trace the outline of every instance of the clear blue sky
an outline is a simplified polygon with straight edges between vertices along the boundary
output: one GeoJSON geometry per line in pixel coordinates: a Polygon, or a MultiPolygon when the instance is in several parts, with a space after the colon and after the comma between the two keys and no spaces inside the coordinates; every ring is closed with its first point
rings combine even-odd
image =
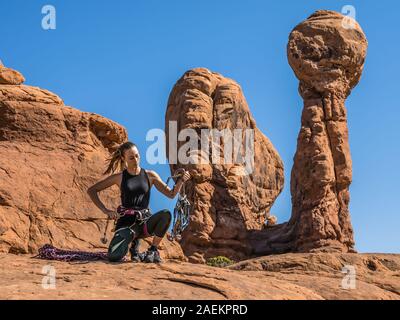
{"type": "MultiPolygon", "coordinates": [[[[143,156],[151,143],[145,141],[146,132],[152,128],[164,128],[164,114],[169,93],[177,79],[189,68],[205,67],[234,79],[241,85],[257,125],[270,139],[280,154],[285,164],[285,188],[271,210],[281,222],[287,220],[291,213],[290,190],[290,175],[300,123],[302,101],[297,92],[298,82],[287,62],[286,55],[287,38],[293,27],[319,8],[340,11],[344,5],[354,5],[357,18],[369,40],[368,54],[362,79],[347,101],[350,142],[353,165],[350,208],[357,249],[361,252],[400,252],[400,239],[399,190],[400,180],[399,157],[399,102],[395,100],[399,90],[400,63],[399,16],[400,5],[398,1],[283,1],[254,1],[216,0],[191,1],[177,0],[115,1],[55,1],[16,0],[0,2],[0,58],[5,65],[21,71],[26,77],[26,84],[45,88],[58,94],[67,104],[84,111],[98,113],[125,126],[131,140],[138,144],[143,156]],[[57,30],[42,30],[42,7],[47,4],[54,5],[57,11],[57,30]]],[[[176,201],[163,197],[153,188],[151,208],[157,210],[166,207],[172,209],[176,201]]],[[[149,166],[143,157],[142,167],[155,169],[165,180],[170,173],[167,165],[149,166]]]]}

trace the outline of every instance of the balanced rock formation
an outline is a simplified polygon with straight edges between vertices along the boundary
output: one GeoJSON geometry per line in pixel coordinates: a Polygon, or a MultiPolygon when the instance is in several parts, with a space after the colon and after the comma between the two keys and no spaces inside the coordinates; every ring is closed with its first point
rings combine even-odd
{"type": "Polygon", "coordinates": [[[234,81],[204,68],[197,68],[188,71],[177,81],[170,95],[166,112],[165,124],[167,140],[167,154],[172,172],[181,167],[188,169],[194,178],[186,183],[186,192],[192,205],[191,222],[183,234],[181,245],[189,261],[201,262],[210,257],[222,255],[238,260],[249,257],[253,250],[247,239],[248,230],[261,230],[269,210],[282,189],[284,180],[282,162],[272,143],[260,132],[250,112],[240,86],[234,81]],[[186,150],[191,162],[183,163],[175,154],[179,154],[188,142],[179,140],[177,136],[184,129],[193,129],[196,141],[194,150],[186,150]],[[212,134],[202,138],[203,130],[215,130],[219,132],[231,132],[242,149],[238,152],[233,151],[228,139],[214,140],[212,134]],[[200,141],[205,142],[206,148],[200,148],[200,141]],[[253,137],[246,135],[246,129],[253,133],[253,137]],[[234,129],[239,130],[239,135],[234,136],[234,129]],[[226,161],[231,154],[233,161],[226,161]],[[171,141],[176,141],[176,145],[172,146],[171,141]],[[234,155],[240,155],[237,159],[234,155]]]}
{"type": "Polygon", "coordinates": [[[363,69],[367,46],[367,41],[361,28],[354,20],[354,28],[345,27],[342,14],[331,11],[318,11],[294,29],[290,36],[288,47],[288,60],[300,82],[299,91],[304,100],[304,105],[298,142],[291,178],[291,187],[293,214],[290,223],[297,225],[295,246],[298,251],[306,251],[313,248],[327,247],[343,251],[352,251],[354,245],[352,228],[349,213],[349,187],[352,177],[352,166],[349,147],[345,100],[359,80],[363,69]]]}
{"type": "Polygon", "coordinates": [[[290,35],[287,50],[289,63],[300,82],[299,91],[304,100],[300,131],[291,176],[292,214],[290,221],[286,224],[276,226],[266,233],[262,243],[255,238],[258,254],[293,251],[302,252],[317,250],[350,252],[354,250],[353,233],[349,213],[349,187],[352,177],[352,166],[349,147],[345,100],[360,79],[366,54],[367,41],[361,28],[354,19],[351,24],[344,22],[345,16],[333,11],[318,11],[294,28],[290,35]]]}
{"type": "MultiPolygon", "coordinates": [[[[36,252],[39,247],[47,243],[66,249],[106,249],[100,240],[106,224],[106,217],[93,204],[86,192],[88,187],[103,177],[107,158],[116,147],[127,139],[126,130],[118,124],[94,113],[83,112],[65,105],[59,97],[48,91],[36,87],[21,85],[23,77],[20,73],[4,67],[0,72],[0,129],[0,252],[23,253],[36,252]]],[[[118,187],[115,186],[102,192],[100,196],[108,208],[116,208],[120,201],[118,187]]],[[[165,242],[168,257],[184,257],[178,245],[165,242]]],[[[112,236],[110,225],[108,232],[109,240],[112,236]]]]}

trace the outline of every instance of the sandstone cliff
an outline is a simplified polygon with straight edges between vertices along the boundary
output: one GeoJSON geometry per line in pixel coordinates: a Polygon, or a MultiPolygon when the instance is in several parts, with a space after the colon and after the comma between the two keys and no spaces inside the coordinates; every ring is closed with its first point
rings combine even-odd
{"type": "MultiPolygon", "coordinates": [[[[104,230],[106,221],[105,217],[92,203],[86,192],[87,188],[98,180],[102,178],[109,152],[127,139],[126,130],[118,124],[94,113],[83,112],[65,105],[58,96],[46,90],[21,84],[25,79],[19,72],[0,66],[0,252],[23,253],[36,252],[39,247],[47,243],[67,249],[106,249],[100,240],[104,230]]],[[[100,196],[108,208],[116,208],[120,201],[118,187],[113,187],[102,192],[100,196]]],[[[168,255],[183,258],[178,244],[164,241],[167,247],[168,255]],[[174,255],[175,248],[178,253],[174,255]]],[[[112,227],[110,223],[108,234],[110,239],[112,227]]]]}

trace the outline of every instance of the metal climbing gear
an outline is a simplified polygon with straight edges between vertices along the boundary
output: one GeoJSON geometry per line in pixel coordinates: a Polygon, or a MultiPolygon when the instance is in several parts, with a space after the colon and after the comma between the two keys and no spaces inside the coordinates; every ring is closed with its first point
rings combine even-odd
{"type": "MultiPolygon", "coordinates": [[[[185,184],[184,184],[178,196],[178,199],[174,209],[173,218],[173,226],[171,232],[168,236],[169,241],[177,240],[177,241],[181,240],[182,233],[188,225],[190,221],[190,209],[191,205],[187,197],[185,189],[185,184]]],[[[181,176],[184,174],[185,170],[181,168],[176,171],[174,175],[168,178],[166,184],[168,185],[169,180],[172,178],[176,178],[181,176]]]]}

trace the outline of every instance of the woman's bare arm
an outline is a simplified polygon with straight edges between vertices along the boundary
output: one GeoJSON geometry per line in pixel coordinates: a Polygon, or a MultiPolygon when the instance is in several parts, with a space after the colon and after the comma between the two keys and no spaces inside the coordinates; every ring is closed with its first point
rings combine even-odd
{"type": "Polygon", "coordinates": [[[172,199],[179,193],[184,182],[188,180],[190,178],[190,174],[187,172],[182,176],[174,186],[171,190],[162,180],[158,174],[154,171],[150,170],[145,170],[148,174],[151,181],[151,183],[155,185],[156,189],[168,197],[172,199]]]}
{"type": "Polygon", "coordinates": [[[98,195],[98,191],[99,192],[114,185],[118,185],[119,187],[121,180],[121,173],[117,173],[119,174],[114,174],[96,183],[87,189],[87,192],[89,196],[95,205],[104,213],[108,215],[112,218],[115,218],[113,214],[116,211],[107,209],[100,199],[98,195]]]}

